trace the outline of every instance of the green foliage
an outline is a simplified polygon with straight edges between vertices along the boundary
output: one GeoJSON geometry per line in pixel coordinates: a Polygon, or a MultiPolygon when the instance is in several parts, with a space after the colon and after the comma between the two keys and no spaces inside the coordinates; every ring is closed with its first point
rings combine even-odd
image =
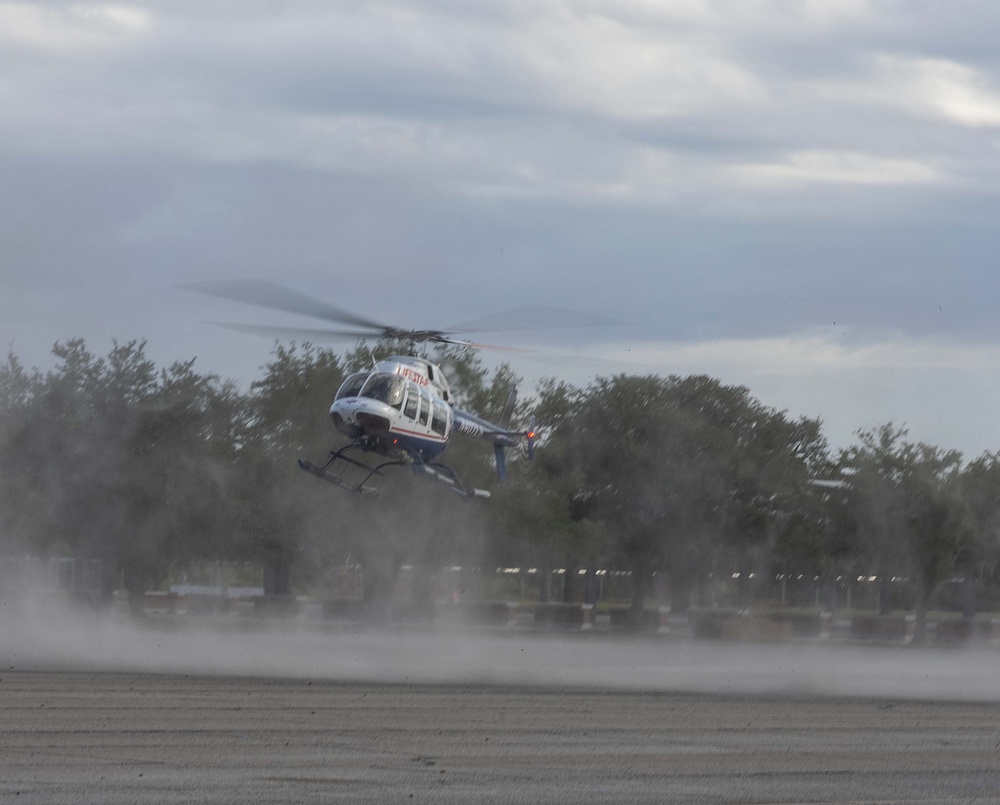
{"type": "Polygon", "coordinates": [[[606,524],[619,560],[640,580],[659,567],[679,568],[688,575],[707,576],[727,556],[739,567],[752,555],[771,550],[780,535],[804,530],[804,520],[794,517],[812,468],[824,460],[826,448],[817,421],[792,421],[754,399],[744,387],[726,386],[707,376],[671,377],[621,375],[596,380],[583,396],[577,417],[576,438],[584,447],[580,455],[584,486],[583,496],[591,502],[590,514],[606,524]]]}
{"type": "MultiPolygon", "coordinates": [[[[534,462],[529,463],[525,454],[513,454],[508,462],[510,481],[503,485],[492,483],[494,497],[489,508],[490,520],[489,564],[499,566],[543,567],[587,565],[605,560],[605,533],[603,523],[583,517],[579,498],[584,487],[581,444],[577,437],[576,411],[582,393],[574,387],[548,379],[540,384],[533,399],[529,400],[516,415],[523,421],[532,412],[542,424],[534,462]]],[[[494,393],[495,406],[500,403],[500,396],[494,393]]],[[[508,382],[498,373],[504,385],[508,382]]]]}
{"type": "Polygon", "coordinates": [[[968,504],[974,530],[974,537],[959,555],[960,570],[972,576],[1000,580],[1000,453],[987,452],[968,464],[963,470],[961,480],[962,494],[968,504]]]}
{"type": "Polygon", "coordinates": [[[101,558],[125,572],[127,580],[138,589],[155,580],[170,562],[216,553],[227,531],[225,469],[235,464],[234,445],[229,437],[242,402],[231,386],[193,372],[192,363],[176,364],[159,374],[141,342],[116,343],[104,359],[89,353],[80,339],[53,348],[60,364],[44,377],[35,374],[27,386],[14,361],[9,362],[5,387],[19,388],[15,419],[7,419],[3,437],[3,483],[8,492],[6,533],[38,550],[64,549],[82,557],[101,558]]]}
{"type": "Polygon", "coordinates": [[[914,580],[918,614],[917,633],[921,637],[929,599],[935,588],[955,569],[957,557],[973,546],[976,533],[976,518],[967,493],[980,471],[988,468],[984,461],[963,478],[960,453],[906,440],[907,430],[888,422],[874,429],[858,432],[859,444],[843,452],[841,463],[849,474],[851,491],[845,502],[857,519],[860,542],[856,549],[877,569],[884,585],[895,574],[911,576],[914,580]]]}

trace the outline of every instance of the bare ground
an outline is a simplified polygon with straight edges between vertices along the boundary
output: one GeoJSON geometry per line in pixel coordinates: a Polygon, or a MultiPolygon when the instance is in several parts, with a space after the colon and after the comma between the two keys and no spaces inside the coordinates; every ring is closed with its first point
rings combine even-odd
{"type": "Polygon", "coordinates": [[[272,803],[367,802],[717,802],[721,803],[864,802],[1000,802],[1000,704],[781,696],[684,694],[503,686],[375,684],[220,676],[9,671],[0,675],[0,800],[32,803],[153,802],[272,803]]]}

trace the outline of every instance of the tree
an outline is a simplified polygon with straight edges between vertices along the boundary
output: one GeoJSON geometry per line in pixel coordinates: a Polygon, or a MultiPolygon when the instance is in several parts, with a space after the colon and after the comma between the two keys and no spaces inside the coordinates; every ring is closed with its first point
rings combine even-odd
{"type": "Polygon", "coordinates": [[[974,533],[973,521],[966,501],[961,494],[960,455],[957,451],[946,451],[924,444],[917,444],[904,481],[906,492],[906,528],[909,556],[916,586],[915,629],[914,639],[918,642],[924,640],[929,599],[938,585],[950,575],[962,550],[972,544],[974,533]]]}
{"type": "Polygon", "coordinates": [[[597,379],[587,391],[580,407],[579,436],[586,448],[584,478],[594,515],[605,522],[621,556],[633,574],[632,614],[637,618],[651,570],[665,563],[675,569],[673,599],[678,610],[685,607],[691,577],[703,581],[720,563],[722,555],[729,554],[744,572],[772,548],[814,466],[824,461],[826,448],[817,420],[793,420],[759,402],[742,386],[729,386],[707,377],[620,376],[597,379]]]}
{"type": "Polygon", "coordinates": [[[13,353],[9,353],[6,362],[0,366],[0,495],[0,549],[29,548],[44,542],[47,531],[47,502],[40,487],[25,470],[27,463],[36,459],[33,436],[36,432],[36,400],[42,379],[38,372],[28,372],[13,353]]]}
{"type": "Polygon", "coordinates": [[[976,608],[975,589],[977,579],[989,580],[994,588],[1000,580],[1000,453],[985,452],[962,470],[962,490],[969,507],[975,531],[975,538],[957,558],[957,570],[964,576],[966,588],[964,598],[964,609],[967,614],[973,614],[976,608]]]}
{"type": "Polygon", "coordinates": [[[859,444],[843,452],[842,463],[850,475],[851,498],[862,542],[858,547],[875,566],[880,580],[880,611],[888,612],[891,607],[889,583],[894,575],[908,573],[914,582],[916,620],[915,633],[917,639],[923,639],[928,603],[935,589],[953,568],[958,555],[971,544],[974,533],[973,520],[967,503],[961,493],[961,454],[926,444],[907,442],[905,428],[886,423],[874,429],[858,431],[859,444]]]}
{"type": "MultiPolygon", "coordinates": [[[[265,592],[286,597],[292,593],[293,568],[305,549],[312,556],[321,544],[326,557],[336,543],[348,502],[334,500],[329,491],[308,483],[297,466],[298,458],[321,455],[340,440],[329,419],[329,406],[346,375],[344,361],[331,350],[308,344],[276,344],[262,378],[252,385],[238,468],[241,479],[236,496],[242,540],[240,551],[245,558],[265,565],[265,592]]],[[[307,572],[315,567],[315,562],[298,562],[299,569],[307,572]]]]}
{"type": "Polygon", "coordinates": [[[582,460],[584,447],[578,439],[576,415],[582,396],[580,389],[549,378],[542,381],[521,416],[526,417],[529,410],[537,417],[540,441],[530,464],[524,454],[514,456],[507,484],[494,484],[494,497],[489,508],[491,539],[489,549],[494,564],[536,567],[540,569],[540,600],[551,600],[551,569],[558,564],[567,569],[563,586],[563,600],[570,600],[575,594],[572,571],[581,564],[592,565],[604,556],[605,536],[602,523],[586,519],[582,460]]]}
{"type": "Polygon", "coordinates": [[[710,402],[678,378],[620,376],[598,379],[588,388],[580,410],[578,434],[584,449],[584,480],[593,516],[605,523],[619,556],[632,575],[632,620],[638,622],[652,571],[666,561],[685,562],[692,542],[704,539],[710,530],[721,531],[732,478],[725,432],[712,423],[710,402]]]}
{"type": "Polygon", "coordinates": [[[892,609],[890,581],[897,571],[902,574],[903,568],[897,566],[901,546],[905,540],[904,529],[905,512],[902,486],[907,450],[904,440],[907,430],[887,422],[876,429],[858,431],[859,444],[842,451],[840,464],[847,475],[853,492],[849,503],[858,524],[857,536],[860,542],[854,551],[865,557],[879,579],[878,609],[883,614],[888,614],[892,609]]]}
{"type": "Polygon", "coordinates": [[[121,571],[134,602],[151,585],[164,577],[172,563],[189,561],[192,556],[217,556],[223,549],[218,537],[226,530],[229,474],[237,447],[234,441],[242,401],[232,385],[193,372],[193,360],[158,372],[141,342],[114,343],[108,355],[100,359],[89,352],[81,338],[53,347],[60,363],[43,378],[35,372],[28,383],[13,361],[8,365],[3,386],[11,391],[4,403],[17,417],[6,421],[3,456],[5,487],[9,489],[12,477],[19,494],[10,498],[10,509],[19,519],[21,533],[30,533],[32,549],[40,553],[68,552],[80,559],[101,559],[106,569],[105,592],[110,592],[111,578],[121,571]]]}

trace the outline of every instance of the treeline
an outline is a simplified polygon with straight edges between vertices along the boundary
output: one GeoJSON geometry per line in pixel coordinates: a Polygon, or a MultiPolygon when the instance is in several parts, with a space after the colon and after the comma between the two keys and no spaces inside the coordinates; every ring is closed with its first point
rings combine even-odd
{"type": "MultiPolygon", "coordinates": [[[[860,433],[851,448],[831,452],[818,419],[796,418],[762,404],[747,389],[704,376],[676,377],[621,375],[599,378],[583,389],[550,378],[519,403],[518,417],[536,416],[544,433],[533,464],[515,454],[507,485],[496,482],[488,444],[457,436],[444,457],[468,482],[495,491],[486,504],[467,504],[435,484],[400,470],[390,476],[376,500],[354,497],[301,474],[296,458],[319,459],[342,442],[325,413],[345,375],[401,348],[387,341],[342,354],[311,346],[276,346],[258,381],[244,391],[216,376],[197,372],[194,360],[157,368],[141,342],[115,343],[107,355],[97,356],[76,340],[55,346],[56,367],[45,373],[25,368],[12,353],[0,370],[0,553],[101,559],[109,570],[108,587],[121,578],[134,596],[204,562],[225,561],[266,568],[268,593],[322,587],[333,570],[347,561],[364,565],[367,595],[384,599],[401,564],[435,568],[445,565],[566,568],[569,582],[596,567],[629,570],[636,613],[646,597],[653,574],[668,579],[674,609],[712,602],[718,584],[736,584],[739,601],[746,604],[779,577],[806,574],[833,589],[840,578],[876,577],[881,608],[892,608],[892,578],[903,579],[920,617],[943,582],[957,575],[967,580],[967,591],[995,590],[1000,557],[1000,455],[988,453],[967,464],[957,452],[908,440],[906,430],[891,423],[860,433]]],[[[463,408],[496,419],[516,378],[506,364],[491,373],[470,350],[450,347],[431,356],[442,364],[463,408]]],[[[558,594],[579,595],[570,582],[558,594]]]]}

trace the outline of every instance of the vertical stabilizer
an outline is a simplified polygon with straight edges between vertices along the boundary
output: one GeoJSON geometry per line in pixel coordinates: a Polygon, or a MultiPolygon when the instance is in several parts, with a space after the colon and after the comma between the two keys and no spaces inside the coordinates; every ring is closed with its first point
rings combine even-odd
{"type": "Polygon", "coordinates": [[[507,474],[506,471],[506,463],[504,449],[502,445],[496,443],[495,448],[496,467],[499,480],[502,482],[506,481],[507,474]]]}
{"type": "Polygon", "coordinates": [[[517,392],[516,388],[512,388],[509,393],[501,418],[499,424],[502,429],[508,429],[510,422],[516,402],[517,392]]]}

